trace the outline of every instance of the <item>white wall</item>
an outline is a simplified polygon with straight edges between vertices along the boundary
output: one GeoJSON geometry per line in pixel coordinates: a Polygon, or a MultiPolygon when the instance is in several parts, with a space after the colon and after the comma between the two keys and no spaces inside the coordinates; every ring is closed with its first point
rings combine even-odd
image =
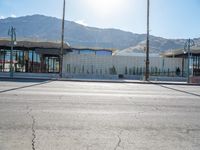
{"type": "MultiPolygon", "coordinates": [[[[64,56],[63,67],[63,74],[67,76],[67,75],[72,74],[81,75],[79,74],[88,75],[109,75],[110,73],[109,69],[114,67],[112,66],[114,66],[117,72],[117,74],[125,74],[127,69],[128,75],[131,68],[132,72],[133,72],[134,68],[133,70],[134,67],[136,72],[136,68],[140,69],[145,68],[145,57],[131,56],[105,56],[85,55],[78,55],[68,54],[64,56]]],[[[179,67],[182,72],[182,58],[171,58],[155,57],[151,57],[150,60],[150,72],[152,67],[153,67],[155,71],[155,67],[157,67],[157,70],[163,71],[167,72],[168,70],[173,71],[175,72],[177,67],[179,67]]]]}

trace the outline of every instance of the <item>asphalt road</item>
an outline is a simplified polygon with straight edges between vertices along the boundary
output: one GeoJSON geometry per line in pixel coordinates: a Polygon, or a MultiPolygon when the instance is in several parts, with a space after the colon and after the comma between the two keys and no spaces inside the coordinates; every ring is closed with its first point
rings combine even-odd
{"type": "Polygon", "coordinates": [[[200,86],[172,85],[138,84],[122,83],[100,83],[55,81],[33,82],[18,82],[0,81],[0,150],[200,150],[200,86]]]}

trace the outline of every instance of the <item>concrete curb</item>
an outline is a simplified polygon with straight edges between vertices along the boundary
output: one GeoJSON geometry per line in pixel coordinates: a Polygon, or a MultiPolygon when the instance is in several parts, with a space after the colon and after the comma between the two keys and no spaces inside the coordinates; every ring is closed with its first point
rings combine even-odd
{"type": "Polygon", "coordinates": [[[58,81],[75,82],[91,82],[108,83],[122,83],[139,84],[150,84],[167,85],[178,85],[195,86],[200,86],[200,84],[189,84],[185,82],[177,82],[161,81],[150,81],[134,80],[103,80],[87,79],[77,79],[63,78],[59,79],[61,78],[19,78],[21,77],[14,78],[4,77],[0,77],[0,81],[11,81],[16,82],[14,81],[25,82],[36,82],[41,81],[39,82],[46,81],[58,81]]]}
{"type": "Polygon", "coordinates": [[[66,81],[81,82],[95,82],[110,83],[125,83],[140,84],[155,84],[170,85],[180,85],[195,86],[200,86],[200,84],[189,84],[185,82],[171,82],[165,81],[167,82],[163,81],[149,81],[133,80],[96,80],[80,79],[59,79],[56,81],[66,81]]]}

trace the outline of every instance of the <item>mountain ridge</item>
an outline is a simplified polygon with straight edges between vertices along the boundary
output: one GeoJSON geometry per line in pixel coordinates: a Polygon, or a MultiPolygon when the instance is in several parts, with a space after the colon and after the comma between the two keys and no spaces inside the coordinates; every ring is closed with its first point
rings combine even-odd
{"type": "MultiPolygon", "coordinates": [[[[65,20],[65,42],[68,42],[71,46],[76,47],[86,47],[113,48],[119,50],[119,54],[123,55],[127,53],[127,54],[135,52],[144,52],[145,43],[146,39],[146,34],[139,34],[121,30],[113,28],[107,28],[101,29],[101,28],[85,26],[74,22],[65,20]]],[[[37,14],[35,15],[31,15],[14,18],[8,17],[10,18],[0,19],[0,37],[8,37],[7,32],[10,26],[14,26],[16,29],[18,39],[19,38],[36,39],[40,39],[54,41],[60,41],[61,37],[61,19],[54,17],[46,16],[37,14]]],[[[160,37],[152,36],[151,34],[150,39],[150,52],[159,53],[167,50],[172,49],[182,48],[186,40],[184,39],[168,39],[160,37]]],[[[200,38],[195,38],[196,43],[200,44],[200,38]]]]}

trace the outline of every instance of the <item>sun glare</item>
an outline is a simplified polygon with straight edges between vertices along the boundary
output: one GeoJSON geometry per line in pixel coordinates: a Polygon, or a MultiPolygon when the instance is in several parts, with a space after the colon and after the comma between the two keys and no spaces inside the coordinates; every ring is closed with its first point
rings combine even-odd
{"type": "Polygon", "coordinates": [[[88,5],[90,9],[92,9],[94,13],[105,15],[111,15],[115,13],[119,12],[120,9],[122,5],[124,0],[86,0],[87,4],[88,5]]]}

